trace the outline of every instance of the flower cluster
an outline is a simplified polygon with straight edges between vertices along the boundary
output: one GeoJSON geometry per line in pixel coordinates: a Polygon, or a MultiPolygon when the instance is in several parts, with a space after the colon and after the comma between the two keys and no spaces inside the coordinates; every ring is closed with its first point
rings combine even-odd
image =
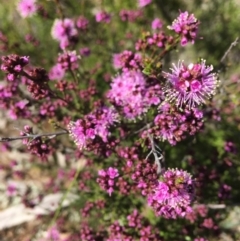
{"type": "Polygon", "coordinates": [[[140,54],[134,53],[131,51],[126,50],[121,53],[115,54],[113,56],[113,64],[114,68],[118,69],[122,69],[122,71],[126,72],[130,70],[137,70],[141,69],[142,63],[142,59],[140,54]]]}
{"type": "Polygon", "coordinates": [[[80,57],[81,56],[77,56],[76,51],[65,51],[64,53],[60,54],[59,53],[58,60],[58,65],[56,66],[60,66],[63,70],[73,70],[78,68],[78,61],[80,57]]]}
{"type": "Polygon", "coordinates": [[[14,120],[15,120],[21,117],[24,118],[28,119],[31,115],[31,113],[29,109],[27,108],[28,102],[29,101],[27,101],[21,100],[23,101],[19,101],[14,104],[16,105],[12,105],[10,108],[8,112],[9,117],[14,120]]]}
{"type": "Polygon", "coordinates": [[[121,107],[125,117],[128,119],[132,120],[140,116],[148,110],[151,105],[157,105],[160,101],[159,97],[156,94],[156,92],[159,92],[158,88],[147,88],[147,84],[145,79],[142,73],[138,71],[127,71],[129,72],[124,72],[120,75],[114,78],[111,84],[111,88],[107,95],[107,96],[117,107],[121,107]]]}
{"type": "Polygon", "coordinates": [[[152,29],[157,30],[157,29],[161,29],[163,25],[162,21],[158,18],[156,18],[152,21],[151,25],[152,29]]]}
{"type": "Polygon", "coordinates": [[[194,198],[194,184],[191,175],[185,171],[180,170],[176,169],[168,169],[163,175],[162,180],[157,183],[152,193],[148,194],[147,199],[148,197],[148,203],[154,210],[157,216],[163,216],[166,218],[171,218],[175,219],[180,216],[180,217],[184,217],[187,213],[192,212],[191,204],[194,198]]]}
{"type": "Polygon", "coordinates": [[[118,170],[115,168],[110,167],[106,170],[99,170],[98,172],[98,176],[97,181],[100,186],[104,191],[105,189],[110,196],[111,196],[112,192],[113,194],[115,182],[114,179],[119,176],[118,170]]]}
{"type": "Polygon", "coordinates": [[[119,14],[120,17],[122,21],[134,22],[135,21],[141,17],[143,16],[143,14],[142,10],[138,9],[139,10],[132,10],[122,9],[119,14]]]}
{"type": "Polygon", "coordinates": [[[126,223],[124,226],[122,223],[121,225],[119,221],[114,221],[114,223],[110,225],[109,230],[109,237],[106,241],[112,241],[121,240],[132,241],[136,240],[143,241],[151,240],[155,241],[156,240],[161,241],[162,239],[160,238],[159,231],[158,229],[153,227],[138,211],[138,210],[134,209],[127,217],[126,223]]]}
{"type": "Polygon", "coordinates": [[[173,64],[173,68],[171,69],[171,73],[164,73],[166,78],[168,82],[166,89],[166,96],[169,101],[174,101],[178,107],[182,107],[186,106],[190,108],[193,108],[206,102],[206,100],[214,95],[217,87],[218,86],[218,82],[216,73],[213,73],[213,66],[207,66],[204,59],[200,63],[185,65],[183,61],[179,61],[178,65],[173,64]]]}
{"type": "Polygon", "coordinates": [[[34,99],[40,99],[45,98],[50,95],[50,93],[48,85],[49,78],[47,73],[45,69],[41,68],[35,68],[32,70],[28,72],[27,78],[28,78],[26,83],[28,91],[30,92],[34,99]]]}
{"type": "Polygon", "coordinates": [[[82,30],[86,30],[88,27],[89,23],[88,19],[83,16],[79,16],[77,20],[76,21],[76,25],[78,29],[82,30]]]}
{"type": "Polygon", "coordinates": [[[9,82],[5,85],[0,84],[0,107],[6,109],[8,109],[10,105],[10,101],[9,101],[17,92],[18,83],[16,82],[9,82]]]}
{"type": "Polygon", "coordinates": [[[49,74],[49,79],[52,80],[62,80],[65,74],[65,71],[60,64],[57,64],[55,65],[50,69],[49,74]]]}
{"type": "Polygon", "coordinates": [[[186,138],[187,135],[193,135],[203,128],[203,114],[199,109],[185,110],[181,111],[167,103],[161,106],[158,113],[154,119],[153,127],[149,128],[149,130],[143,132],[142,135],[143,138],[147,138],[147,133],[151,134],[156,138],[160,139],[163,141],[167,140],[171,145],[174,145],[178,142],[186,138]]]}
{"type": "Polygon", "coordinates": [[[72,41],[76,38],[77,34],[77,30],[75,27],[74,21],[68,18],[66,18],[62,20],[60,19],[55,19],[53,26],[51,31],[52,37],[60,43],[60,47],[63,49],[70,45],[71,41],[72,41]]]}
{"type": "Polygon", "coordinates": [[[10,81],[14,81],[19,75],[23,69],[29,62],[29,57],[27,56],[23,56],[21,57],[17,55],[13,54],[12,55],[4,56],[2,57],[2,61],[1,70],[7,73],[7,79],[10,81]]]}
{"type": "Polygon", "coordinates": [[[138,6],[142,8],[143,7],[147,6],[148,5],[153,1],[151,0],[138,0],[138,6]]]}
{"type": "MultiPolygon", "coordinates": [[[[44,142],[41,137],[36,137],[31,140],[27,138],[25,139],[23,139],[23,144],[27,146],[28,150],[33,154],[37,155],[39,157],[43,160],[46,160],[47,156],[51,153],[51,147],[44,142]]],[[[25,127],[24,125],[24,131],[21,131],[20,135],[23,136],[33,135],[33,131],[32,127],[26,125],[25,127]]]]}
{"type": "Polygon", "coordinates": [[[95,138],[100,137],[103,142],[108,142],[108,138],[111,134],[109,130],[109,129],[114,123],[118,122],[118,115],[114,109],[106,107],[102,107],[91,113],[87,115],[82,119],[80,119],[74,122],[71,122],[68,127],[70,134],[77,146],[81,149],[87,148],[86,149],[90,148],[95,138]]]}
{"type": "Polygon", "coordinates": [[[95,16],[96,20],[96,22],[99,22],[110,23],[111,19],[111,15],[104,11],[100,11],[102,12],[98,12],[95,16]]]}
{"type": "MultiPolygon", "coordinates": [[[[152,34],[151,34],[148,32],[143,33],[141,38],[137,41],[135,45],[135,49],[138,51],[149,49],[155,50],[153,49],[157,48],[155,47],[164,49],[167,45],[172,43],[173,42],[173,38],[172,36],[168,36],[162,31],[158,32],[156,32],[152,34]]],[[[156,27],[156,25],[153,26],[156,27]]]]}
{"type": "Polygon", "coordinates": [[[169,29],[173,30],[178,34],[181,36],[181,45],[184,46],[189,42],[194,43],[194,41],[196,38],[198,29],[199,21],[195,18],[193,14],[189,14],[186,10],[186,12],[180,13],[179,17],[173,21],[172,25],[168,27],[169,29]]]}
{"type": "Polygon", "coordinates": [[[157,167],[152,163],[151,164],[148,160],[144,160],[139,162],[138,162],[134,168],[134,171],[132,175],[131,174],[131,178],[135,183],[136,181],[137,189],[139,189],[140,190],[142,195],[145,196],[150,193],[156,184],[156,183],[158,179],[157,171],[157,167]]]}
{"type": "Polygon", "coordinates": [[[20,0],[17,5],[17,9],[22,18],[30,17],[37,12],[37,9],[36,0],[20,0]]]}

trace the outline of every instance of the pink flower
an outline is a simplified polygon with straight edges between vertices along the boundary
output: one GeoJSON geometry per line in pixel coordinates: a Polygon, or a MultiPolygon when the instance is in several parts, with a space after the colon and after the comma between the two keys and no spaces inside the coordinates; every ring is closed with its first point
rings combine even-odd
{"type": "Polygon", "coordinates": [[[140,8],[144,7],[148,5],[153,1],[151,0],[138,0],[138,5],[140,8]]]}
{"type": "Polygon", "coordinates": [[[52,80],[59,80],[63,79],[64,75],[65,75],[65,71],[61,66],[60,64],[57,64],[51,68],[49,72],[49,79],[52,80]]]}
{"type": "Polygon", "coordinates": [[[194,43],[195,37],[196,39],[198,29],[199,21],[195,18],[193,14],[189,14],[187,11],[183,13],[180,13],[179,17],[177,19],[173,21],[172,25],[168,27],[169,29],[173,30],[178,34],[181,36],[181,45],[184,46],[189,42],[194,43]]]}
{"type": "Polygon", "coordinates": [[[51,34],[54,39],[60,42],[60,45],[62,49],[63,49],[68,46],[71,39],[77,35],[77,29],[75,28],[74,21],[68,18],[66,18],[62,20],[60,19],[55,19],[55,20],[52,27],[51,34]]]}
{"type": "Polygon", "coordinates": [[[108,137],[111,135],[109,131],[109,128],[116,122],[118,122],[119,117],[117,113],[114,108],[104,107],[102,107],[85,116],[84,118],[70,123],[68,127],[70,134],[72,137],[77,146],[81,149],[87,148],[91,146],[91,144],[95,139],[97,136],[101,138],[102,141],[106,143],[108,141],[108,137]]]}
{"type": "Polygon", "coordinates": [[[7,196],[12,197],[16,195],[17,193],[17,188],[15,184],[11,183],[9,183],[7,187],[7,188],[6,192],[7,196]]]}
{"type": "Polygon", "coordinates": [[[171,70],[172,73],[164,73],[169,83],[166,89],[167,98],[171,101],[175,101],[177,106],[181,107],[185,105],[190,108],[203,104],[206,100],[213,96],[218,85],[217,74],[212,72],[214,66],[206,66],[205,60],[201,60],[201,63],[194,64],[190,64],[187,66],[183,64],[183,61],[179,62],[177,66],[173,64],[173,68],[171,70]]]}
{"type": "Polygon", "coordinates": [[[142,17],[143,15],[143,11],[141,9],[133,10],[122,9],[119,14],[120,17],[122,21],[126,21],[133,22],[137,19],[142,17]]]}
{"type": "Polygon", "coordinates": [[[136,53],[131,52],[133,51],[124,50],[123,52],[116,54],[113,55],[113,64],[114,68],[119,69],[121,68],[124,72],[131,70],[139,70],[141,67],[142,62],[142,58],[140,54],[136,53]]]}
{"type": "Polygon", "coordinates": [[[36,0],[21,0],[18,2],[17,9],[18,11],[23,18],[30,17],[34,14],[36,13],[37,9],[36,0]]]}
{"type": "Polygon", "coordinates": [[[118,105],[123,107],[123,111],[127,118],[132,119],[142,114],[145,110],[142,99],[143,99],[143,93],[145,90],[145,80],[143,76],[140,72],[134,71],[130,72],[125,72],[121,75],[120,75],[113,79],[113,81],[111,85],[111,89],[108,94],[108,97],[112,100],[118,105]]]}
{"type": "Polygon", "coordinates": [[[11,106],[9,111],[8,114],[11,119],[15,120],[19,118],[19,117],[28,118],[30,117],[31,113],[28,109],[27,104],[28,106],[28,101],[24,100],[20,101],[19,101],[15,103],[15,104],[11,106]]]}
{"type": "Polygon", "coordinates": [[[115,183],[114,179],[119,176],[118,170],[116,168],[110,167],[106,170],[99,170],[98,173],[99,176],[97,180],[98,183],[102,189],[107,191],[110,196],[111,196],[112,192],[114,191],[114,187],[115,183]]]}
{"type": "Polygon", "coordinates": [[[162,21],[158,18],[155,18],[152,22],[152,23],[151,25],[152,29],[156,30],[157,29],[161,29],[163,25],[162,21]]]}
{"type": "Polygon", "coordinates": [[[119,175],[118,172],[119,171],[115,168],[109,167],[107,172],[110,178],[113,179],[119,175]]]}
{"type": "Polygon", "coordinates": [[[55,241],[59,241],[61,240],[60,235],[60,233],[58,229],[56,228],[58,227],[53,226],[55,227],[53,227],[48,230],[47,237],[49,240],[55,241]]]}
{"type": "Polygon", "coordinates": [[[154,86],[147,88],[145,79],[143,75],[140,71],[127,71],[127,70],[120,75],[114,78],[111,84],[111,88],[108,93],[107,96],[116,106],[121,107],[125,117],[131,120],[133,120],[139,117],[147,111],[151,105],[159,104],[160,100],[158,95],[160,95],[159,90],[156,86],[154,86]]]}
{"type": "Polygon", "coordinates": [[[79,16],[76,22],[76,24],[77,28],[82,30],[86,30],[88,27],[89,22],[88,19],[83,16],[79,16]]]}
{"type": "Polygon", "coordinates": [[[71,70],[77,69],[79,65],[78,66],[78,62],[81,56],[77,55],[76,51],[64,51],[64,53],[60,54],[59,53],[58,60],[58,64],[64,71],[72,69],[71,70]]]}
{"type": "Polygon", "coordinates": [[[87,57],[91,54],[91,50],[87,47],[86,47],[79,49],[80,55],[86,57],[87,57]]]}
{"type": "Polygon", "coordinates": [[[111,15],[104,11],[100,11],[102,12],[98,12],[95,16],[96,20],[96,22],[101,22],[110,23],[111,19],[111,15]]]}
{"type": "Polygon", "coordinates": [[[154,209],[157,216],[163,216],[166,218],[172,218],[176,219],[178,217],[184,217],[187,213],[192,212],[191,203],[194,197],[194,190],[193,181],[191,175],[185,171],[180,170],[176,169],[168,169],[163,175],[162,181],[158,181],[152,193],[148,194],[148,204],[154,209]]]}

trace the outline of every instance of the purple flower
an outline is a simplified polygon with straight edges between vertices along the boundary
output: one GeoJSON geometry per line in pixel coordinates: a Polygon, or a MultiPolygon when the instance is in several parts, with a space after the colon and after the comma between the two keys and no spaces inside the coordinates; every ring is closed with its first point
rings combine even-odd
{"type": "Polygon", "coordinates": [[[49,72],[49,79],[52,80],[59,80],[63,79],[64,75],[65,75],[65,71],[61,66],[60,64],[57,64],[51,68],[49,72]]]}
{"type": "Polygon", "coordinates": [[[190,174],[185,171],[176,169],[169,169],[163,174],[162,181],[158,181],[152,193],[148,194],[148,204],[154,209],[157,216],[163,216],[166,218],[172,218],[176,219],[178,217],[184,217],[187,213],[192,212],[192,208],[190,206],[194,198],[194,187],[192,178],[190,174]]]}
{"type": "Polygon", "coordinates": [[[109,128],[117,122],[118,122],[119,117],[115,109],[106,107],[102,107],[85,116],[84,118],[70,123],[68,127],[70,134],[72,137],[77,146],[81,149],[87,148],[90,146],[97,136],[101,138],[103,142],[107,142],[108,140],[108,136],[110,136],[109,128]]]}
{"type": "Polygon", "coordinates": [[[132,10],[122,9],[119,14],[120,17],[122,21],[126,21],[133,22],[137,19],[143,16],[143,11],[140,9],[136,10],[132,10]]]}
{"type": "Polygon", "coordinates": [[[225,142],[224,145],[224,150],[227,152],[235,154],[237,153],[237,149],[235,144],[234,143],[229,141],[230,142],[225,142]]]}
{"type": "Polygon", "coordinates": [[[54,226],[50,228],[47,233],[47,238],[50,240],[55,241],[59,241],[61,240],[60,235],[60,233],[58,229],[56,229],[58,228],[54,226]]]}
{"type": "Polygon", "coordinates": [[[169,103],[165,103],[159,108],[159,112],[154,119],[154,124],[149,130],[142,133],[142,138],[146,138],[149,131],[154,137],[163,141],[167,140],[171,145],[175,145],[178,142],[186,138],[187,135],[193,135],[197,132],[201,130],[203,125],[203,119],[202,121],[203,114],[200,110],[196,109],[192,109],[190,110],[186,109],[181,111],[175,106],[171,106],[169,103]]]}
{"type": "Polygon", "coordinates": [[[79,17],[76,22],[76,25],[78,29],[82,30],[86,30],[88,27],[89,22],[88,19],[83,16],[79,16],[79,17]]]}
{"type": "Polygon", "coordinates": [[[2,56],[1,60],[2,60],[1,70],[7,73],[7,79],[10,81],[14,81],[22,70],[23,70],[24,66],[26,66],[29,62],[29,57],[27,56],[20,56],[13,54],[6,56],[2,56]]]}
{"type": "Polygon", "coordinates": [[[172,25],[168,27],[169,29],[173,30],[178,34],[181,36],[181,45],[183,46],[187,44],[189,42],[194,43],[195,37],[196,39],[198,29],[199,21],[195,18],[193,14],[189,14],[187,11],[183,13],[180,13],[179,17],[173,21],[172,25]]]}
{"type": "Polygon", "coordinates": [[[28,109],[27,107],[28,103],[28,101],[22,100],[18,102],[11,106],[9,111],[8,114],[11,119],[15,120],[19,118],[19,117],[28,118],[30,117],[31,113],[28,109]]]}
{"type": "Polygon", "coordinates": [[[110,23],[111,19],[111,15],[104,11],[100,11],[102,12],[98,12],[95,16],[96,20],[96,22],[101,22],[110,23]]]}
{"type": "Polygon", "coordinates": [[[144,7],[148,5],[153,1],[151,0],[138,0],[138,5],[140,8],[144,7]]]}
{"type": "Polygon", "coordinates": [[[109,167],[107,172],[110,178],[113,179],[119,175],[118,172],[119,171],[115,168],[109,167]]]}
{"type": "Polygon", "coordinates": [[[52,27],[51,34],[54,39],[60,42],[60,45],[62,49],[63,49],[69,45],[70,40],[74,37],[76,37],[77,33],[78,33],[76,27],[75,29],[74,21],[70,19],[66,18],[62,20],[60,19],[55,19],[54,23],[52,27]]]}
{"type": "Polygon", "coordinates": [[[181,107],[185,105],[190,108],[203,104],[206,100],[213,96],[218,85],[218,82],[216,73],[213,73],[213,66],[206,66],[205,60],[201,60],[201,63],[194,64],[190,64],[187,66],[183,64],[183,61],[179,62],[177,66],[173,63],[173,68],[171,69],[172,73],[164,73],[169,83],[169,84],[166,88],[167,99],[170,101],[175,101],[177,106],[181,107]]]}
{"type": "Polygon", "coordinates": [[[97,180],[98,183],[102,189],[107,191],[110,196],[114,190],[114,186],[115,184],[114,179],[119,176],[118,170],[116,168],[110,167],[106,170],[99,170],[98,172],[98,176],[99,176],[97,180]]]}
{"type": "Polygon", "coordinates": [[[34,14],[36,13],[37,9],[36,3],[35,5],[36,0],[21,0],[18,2],[17,9],[20,14],[22,18],[30,17],[34,14]]]}
{"type": "Polygon", "coordinates": [[[152,23],[151,25],[152,29],[156,30],[157,29],[161,29],[163,25],[162,21],[158,18],[155,18],[152,22],[152,23]]]}
{"type": "Polygon", "coordinates": [[[17,188],[15,183],[8,183],[6,191],[6,195],[9,197],[12,197],[16,195],[17,193],[17,188]]]}
{"type": "Polygon", "coordinates": [[[113,79],[113,81],[111,85],[111,89],[108,93],[108,97],[118,105],[123,107],[123,111],[126,117],[130,119],[135,119],[136,117],[141,115],[146,110],[144,107],[142,99],[143,99],[143,94],[145,90],[145,81],[144,76],[140,73],[142,72],[135,71],[131,71],[133,72],[125,72],[121,75],[120,75],[113,79]]]}
{"type": "Polygon", "coordinates": [[[131,52],[133,51],[124,50],[123,52],[116,54],[113,55],[113,64],[114,68],[119,69],[121,68],[123,71],[136,70],[140,69],[141,67],[142,62],[142,58],[140,54],[136,53],[131,52]]]}
{"type": "Polygon", "coordinates": [[[80,58],[81,57],[77,55],[76,51],[64,51],[64,53],[60,54],[59,53],[58,60],[58,65],[64,70],[73,70],[78,68],[78,62],[80,58]]]}
{"type": "Polygon", "coordinates": [[[87,57],[91,54],[91,50],[87,47],[83,47],[85,48],[81,48],[79,51],[82,57],[83,56],[87,57]]]}
{"type": "Polygon", "coordinates": [[[127,119],[133,120],[139,117],[143,114],[147,112],[151,105],[155,105],[159,104],[160,100],[160,89],[156,86],[152,86],[147,88],[147,84],[143,75],[140,71],[125,71],[120,75],[114,78],[111,84],[111,88],[106,96],[117,106],[122,107],[122,111],[127,119]]]}

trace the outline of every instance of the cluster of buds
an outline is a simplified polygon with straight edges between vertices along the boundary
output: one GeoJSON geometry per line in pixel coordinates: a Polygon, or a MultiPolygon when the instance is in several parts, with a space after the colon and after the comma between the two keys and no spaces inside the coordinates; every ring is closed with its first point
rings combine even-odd
{"type": "Polygon", "coordinates": [[[2,61],[1,70],[7,73],[7,80],[12,81],[16,80],[16,79],[20,74],[23,70],[23,69],[29,62],[29,57],[27,56],[23,56],[21,57],[15,54],[11,54],[13,55],[4,56],[2,57],[2,61]]]}
{"type": "Polygon", "coordinates": [[[98,172],[98,176],[97,181],[100,186],[104,191],[105,189],[110,196],[114,190],[115,183],[114,179],[119,176],[118,170],[115,168],[110,167],[106,170],[99,170],[98,172]]]}
{"type": "Polygon", "coordinates": [[[27,146],[27,147],[30,152],[31,153],[38,156],[39,157],[43,160],[45,160],[50,153],[50,149],[48,145],[43,141],[41,137],[33,137],[34,135],[32,127],[26,125],[25,127],[24,125],[24,131],[21,131],[20,134],[21,136],[25,136],[30,138],[23,139],[23,144],[27,146]]]}
{"type": "Polygon", "coordinates": [[[138,40],[135,45],[135,49],[138,51],[150,49],[154,49],[155,47],[164,49],[167,45],[169,45],[173,43],[173,37],[171,36],[167,36],[164,32],[160,31],[161,32],[150,34],[152,33],[146,32],[145,31],[142,35],[141,39],[138,40]]]}
{"type": "Polygon", "coordinates": [[[185,171],[174,169],[168,169],[163,175],[161,181],[158,181],[155,187],[152,191],[152,193],[148,194],[147,199],[148,197],[148,204],[154,209],[156,216],[163,216],[166,218],[171,218],[175,219],[180,216],[180,217],[184,217],[187,213],[192,212],[191,204],[194,198],[194,187],[193,180],[190,174],[185,171]]]}

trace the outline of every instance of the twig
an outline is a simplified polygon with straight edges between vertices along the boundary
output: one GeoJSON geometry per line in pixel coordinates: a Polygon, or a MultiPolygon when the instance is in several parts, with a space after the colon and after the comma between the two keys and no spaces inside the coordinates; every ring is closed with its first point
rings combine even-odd
{"type": "Polygon", "coordinates": [[[211,209],[225,209],[226,207],[226,205],[224,204],[207,204],[207,207],[211,209]]]}
{"type": "Polygon", "coordinates": [[[223,62],[227,56],[230,52],[232,48],[236,46],[238,43],[239,37],[237,37],[234,42],[232,42],[230,46],[226,52],[224,54],[220,61],[220,63],[224,63],[223,62]]]}
{"type": "Polygon", "coordinates": [[[145,126],[138,130],[133,133],[136,134],[137,134],[147,129],[149,129],[149,128],[151,124],[152,123],[149,123],[145,125],[145,126]]]}
{"type": "MultiPolygon", "coordinates": [[[[151,144],[151,150],[149,154],[147,155],[146,159],[148,159],[148,157],[152,154],[153,154],[155,163],[157,166],[157,172],[158,176],[163,170],[164,156],[162,155],[162,151],[155,143],[152,136],[148,135],[150,134],[148,133],[147,132],[149,140],[151,144]]],[[[149,125],[148,123],[148,127],[149,129],[149,125]]]]}
{"type": "Polygon", "coordinates": [[[68,134],[68,131],[66,130],[64,130],[62,131],[50,133],[36,134],[27,134],[26,136],[10,137],[0,137],[0,142],[9,142],[17,140],[23,140],[21,139],[31,138],[35,139],[37,138],[47,136],[45,137],[54,138],[56,136],[67,134],[68,134]]]}
{"type": "Polygon", "coordinates": [[[210,209],[223,209],[227,208],[227,205],[225,204],[196,204],[192,207],[196,207],[204,205],[205,206],[209,208],[210,209]]]}

